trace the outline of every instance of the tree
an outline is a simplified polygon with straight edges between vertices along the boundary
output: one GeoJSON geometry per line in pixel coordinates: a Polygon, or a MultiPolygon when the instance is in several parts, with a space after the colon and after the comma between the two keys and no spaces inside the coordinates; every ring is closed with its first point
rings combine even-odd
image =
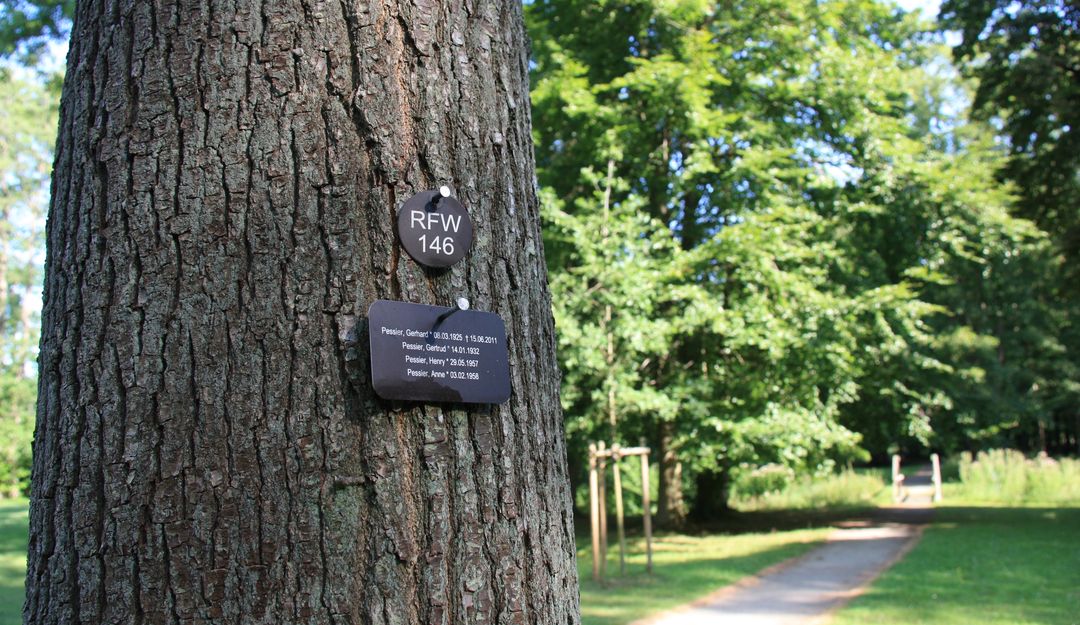
{"type": "Polygon", "coordinates": [[[25,621],[31,623],[167,622],[578,623],[574,545],[551,318],[533,177],[525,42],[519,3],[252,3],[131,4],[80,3],[75,14],[50,205],[25,621]],[[462,295],[506,319],[514,393],[508,404],[479,408],[382,402],[370,390],[364,320],[368,304],[378,298],[445,304],[462,295]],[[425,270],[399,252],[392,227],[394,212],[413,192],[447,183],[470,209],[478,234],[472,254],[449,270],[425,270]]]}
{"type": "Polygon", "coordinates": [[[47,186],[56,122],[57,81],[43,83],[28,78],[16,67],[0,68],[0,180],[0,490],[5,495],[16,496],[27,491],[30,466],[30,445],[34,426],[35,380],[33,363],[38,340],[40,284],[40,248],[42,244],[44,209],[48,197],[47,186]]]}
{"type": "Polygon", "coordinates": [[[1067,327],[1045,288],[1050,264],[1042,237],[1026,220],[1009,217],[1010,188],[991,174],[1002,161],[986,124],[964,124],[966,94],[925,22],[887,2],[860,0],[708,3],[698,2],[535,0],[526,8],[535,42],[534,97],[539,179],[544,188],[546,233],[566,380],[563,398],[574,447],[596,432],[632,441],[644,433],[662,453],[659,461],[676,488],[661,489],[660,508],[679,497],[673,468],[682,462],[696,512],[707,517],[719,512],[732,479],[765,463],[779,463],[800,472],[818,472],[902,446],[914,452],[996,444],[1031,445],[1038,420],[1049,422],[1048,437],[1072,431],[1046,419],[1048,406],[1070,404],[1067,327]],[[604,358],[605,346],[615,344],[615,358],[604,358]]]}
{"type": "Polygon", "coordinates": [[[0,7],[0,56],[8,57],[18,55],[27,60],[33,59],[40,50],[51,40],[66,38],[75,4],[74,0],[10,0],[0,7]]]}
{"type": "Polygon", "coordinates": [[[1076,372],[1080,370],[1080,324],[1075,313],[1080,305],[1080,215],[1075,199],[1080,193],[1080,74],[1080,5],[1062,0],[1024,0],[1016,3],[1002,0],[947,0],[941,7],[942,26],[962,32],[962,41],[953,49],[954,57],[977,83],[972,116],[993,121],[999,128],[1010,157],[995,170],[1000,177],[1015,184],[1018,198],[1013,207],[1014,214],[1034,221],[1055,242],[1057,273],[1047,281],[1055,289],[1037,301],[1055,317],[1055,334],[1049,358],[1040,363],[1042,371],[1027,380],[1033,393],[1043,398],[1039,403],[1053,414],[1039,414],[1039,446],[1068,453],[1080,452],[1080,389],[1076,372]]]}
{"type": "Polygon", "coordinates": [[[980,118],[1001,120],[1011,159],[1000,171],[1017,185],[1020,195],[1017,208],[1022,216],[1031,219],[1054,236],[1066,259],[1066,273],[1075,289],[1080,272],[1080,213],[1074,200],[1080,192],[1080,14],[1080,5],[1066,0],[948,0],[941,5],[942,26],[960,31],[963,38],[953,51],[956,58],[978,82],[973,111],[980,118]]]}
{"type": "MultiPolygon", "coordinates": [[[[662,446],[671,441],[674,423],[686,409],[687,398],[658,374],[683,364],[674,361],[683,339],[696,325],[688,310],[708,303],[698,288],[687,278],[689,257],[674,243],[666,227],[645,215],[635,201],[610,202],[616,187],[625,187],[625,182],[613,178],[614,162],[610,163],[606,176],[586,173],[597,178],[597,197],[577,198],[573,212],[563,210],[562,203],[548,192],[544,202],[546,242],[552,250],[552,288],[561,362],[565,373],[562,398],[573,460],[586,458],[588,441],[601,439],[623,444],[643,438],[658,440],[660,465],[658,524],[670,527],[680,525],[686,513],[681,501],[680,465],[675,450],[662,446]],[[601,209],[592,211],[594,201],[601,209]]],[[[584,465],[570,462],[576,473],[584,472],[584,465]]]]}
{"type": "Polygon", "coordinates": [[[564,407],[585,421],[604,413],[595,389],[617,383],[616,396],[650,401],[619,420],[623,438],[645,431],[661,453],[661,510],[678,508],[678,462],[687,465],[686,482],[698,482],[698,510],[723,502],[732,471],[777,460],[803,471],[820,471],[859,454],[858,435],[838,424],[839,407],[855,399],[855,380],[864,365],[855,341],[856,310],[871,308],[882,291],[846,292],[830,273],[843,250],[836,240],[838,216],[819,214],[813,198],[832,156],[849,157],[851,135],[863,129],[864,111],[890,107],[892,95],[870,78],[911,53],[912,22],[880,3],[783,0],[766,3],[579,2],[575,0],[537,0],[528,9],[536,46],[534,99],[540,180],[573,219],[559,218],[545,231],[552,260],[553,286],[566,306],[557,321],[569,344],[582,337],[584,346],[562,345],[561,354],[569,374],[564,407]],[[678,291],[672,303],[638,296],[612,327],[647,336],[648,341],[621,344],[630,356],[600,364],[590,353],[588,335],[577,329],[607,325],[606,306],[592,306],[591,285],[574,277],[589,272],[590,253],[601,267],[619,267],[616,293],[678,291]],[[588,235],[597,230],[588,213],[599,214],[593,171],[613,162],[612,216],[639,211],[639,236],[627,231],[611,250],[633,250],[632,262],[618,263],[589,251],[588,235]],[[562,226],[577,220],[580,236],[561,236],[562,226]],[[594,376],[576,370],[592,361],[594,376]],[[664,234],[668,245],[646,245],[664,234]],[[864,53],[875,60],[870,69],[862,65],[864,53]],[[651,313],[659,326],[639,317],[651,313]]]}

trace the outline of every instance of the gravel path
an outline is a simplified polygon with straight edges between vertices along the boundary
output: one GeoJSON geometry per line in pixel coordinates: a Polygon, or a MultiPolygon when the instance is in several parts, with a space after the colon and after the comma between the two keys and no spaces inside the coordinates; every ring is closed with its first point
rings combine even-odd
{"type": "Polygon", "coordinates": [[[834,611],[862,592],[878,575],[900,559],[916,544],[924,526],[932,517],[928,468],[907,476],[908,498],[900,505],[883,509],[869,521],[850,524],[831,533],[825,544],[802,556],[778,565],[683,608],[641,621],[637,625],[805,625],[825,623],[834,611]]]}

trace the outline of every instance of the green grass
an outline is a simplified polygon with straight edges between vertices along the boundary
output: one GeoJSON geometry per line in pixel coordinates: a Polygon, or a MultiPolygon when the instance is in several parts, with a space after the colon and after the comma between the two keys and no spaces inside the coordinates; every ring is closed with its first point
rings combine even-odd
{"type": "Polygon", "coordinates": [[[0,625],[15,625],[21,622],[21,613],[23,602],[27,543],[28,537],[28,501],[24,499],[0,500],[0,625]]]}
{"type": "MultiPolygon", "coordinates": [[[[628,575],[619,577],[617,543],[609,549],[608,578],[602,585],[591,581],[591,554],[588,548],[578,549],[578,563],[581,586],[583,625],[611,625],[624,623],[692,601],[771,565],[801,554],[820,543],[831,529],[829,525],[836,517],[824,513],[734,514],[723,527],[723,531],[744,531],[747,527],[778,528],[782,531],[694,536],[674,534],[657,536],[654,540],[654,575],[645,574],[644,540],[637,538],[629,540],[628,575]]],[[[23,500],[0,500],[0,625],[15,625],[21,622],[27,541],[28,501],[23,500]]],[[[614,526],[609,529],[614,539],[614,526]]]]}
{"type": "Polygon", "coordinates": [[[919,545],[900,563],[885,573],[869,590],[838,614],[832,625],[1062,625],[1080,625],[1080,507],[1043,508],[1033,507],[971,507],[949,504],[938,509],[934,524],[928,529],[919,545]]]}
{"type": "MultiPolygon", "coordinates": [[[[958,505],[960,491],[946,491],[946,503],[919,545],[907,558],[882,576],[869,591],[839,613],[833,625],[1070,625],[1080,625],[1080,507],[983,507],[958,505]]],[[[620,625],[688,603],[769,566],[804,553],[823,540],[836,519],[851,513],[843,510],[732,513],[718,526],[710,527],[711,535],[660,535],[654,542],[654,574],[644,574],[644,543],[639,537],[629,541],[628,575],[618,575],[617,543],[609,548],[608,578],[602,585],[591,581],[591,556],[586,544],[578,553],[583,625],[620,625]]],[[[15,625],[21,621],[27,537],[27,500],[0,500],[0,625],[15,625]]]]}
{"type": "MultiPolygon", "coordinates": [[[[618,576],[617,541],[609,548],[608,577],[602,585],[591,580],[591,548],[578,550],[578,568],[581,581],[582,625],[613,625],[622,624],[690,602],[769,566],[803,553],[822,541],[831,528],[821,528],[762,533],[695,536],[672,534],[654,538],[654,574],[645,574],[644,540],[628,541],[627,576],[618,576]]],[[[614,527],[608,529],[614,537],[614,527]]]]}

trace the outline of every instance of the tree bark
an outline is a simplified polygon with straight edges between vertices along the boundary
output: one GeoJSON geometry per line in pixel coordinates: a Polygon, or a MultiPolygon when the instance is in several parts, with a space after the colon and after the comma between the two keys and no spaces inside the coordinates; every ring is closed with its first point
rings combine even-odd
{"type": "Polygon", "coordinates": [[[686,510],[683,497],[682,480],[682,467],[674,448],[674,425],[667,421],[660,421],[658,428],[658,450],[657,457],[660,465],[659,470],[657,525],[665,529],[680,529],[685,526],[686,518],[686,510]]]}
{"type": "Polygon", "coordinates": [[[25,617],[28,623],[578,623],[571,503],[530,139],[527,51],[519,2],[185,0],[175,3],[90,0],[78,3],[69,55],[50,211],[25,617]],[[479,407],[384,402],[370,390],[364,314],[379,297],[449,306],[458,295],[506,320],[514,393],[507,405],[479,407]],[[469,256],[449,270],[425,270],[399,251],[393,229],[395,211],[413,192],[447,184],[470,211],[478,235],[469,256]]]}

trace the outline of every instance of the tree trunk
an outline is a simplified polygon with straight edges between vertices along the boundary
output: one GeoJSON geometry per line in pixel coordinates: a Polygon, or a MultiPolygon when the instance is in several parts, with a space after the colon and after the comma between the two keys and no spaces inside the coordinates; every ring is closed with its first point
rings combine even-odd
{"type": "Polygon", "coordinates": [[[686,511],[683,498],[682,479],[682,466],[673,447],[674,439],[674,425],[666,421],[661,421],[658,428],[659,432],[659,441],[657,457],[660,463],[659,472],[657,522],[658,526],[665,529],[680,529],[685,525],[686,517],[686,511]]]}
{"type": "Polygon", "coordinates": [[[1073,442],[1075,449],[1076,454],[1080,455],[1080,411],[1074,417],[1075,428],[1073,434],[1073,442]]]}
{"type": "Polygon", "coordinates": [[[695,476],[696,494],[693,505],[692,516],[696,522],[707,524],[715,521],[729,512],[728,498],[730,493],[730,470],[726,467],[722,467],[717,471],[702,471],[695,476]]]}
{"type": "MultiPolygon", "coordinates": [[[[8,308],[10,293],[10,287],[8,279],[9,255],[9,250],[11,235],[10,211],[5,206],[0,206],[0,337],[8,334],[8,308]]],[[[0,192],[4,192],[1,187],[0,192]]]]}
{"type": "Polygon", "coordinates": [[[519,2],[363,2],[196,0],[168,3],[78,2],[64,94],[50,213],[25,620],[29,623],[577,623],[578,614],[573,530],[550,309],[533,178],[525,40],[519,2]],[[506,320],[514,395],[504,406],[469,407],[382,402],[371,392],[363,315],[379,297],[449,306],[458,295],[506,320]],[[414,192],[447,184],[470,211],[478,236],[470,254],[450,270],[424,270],[400,251],[392,227],[395,210],[414,192]]]}

